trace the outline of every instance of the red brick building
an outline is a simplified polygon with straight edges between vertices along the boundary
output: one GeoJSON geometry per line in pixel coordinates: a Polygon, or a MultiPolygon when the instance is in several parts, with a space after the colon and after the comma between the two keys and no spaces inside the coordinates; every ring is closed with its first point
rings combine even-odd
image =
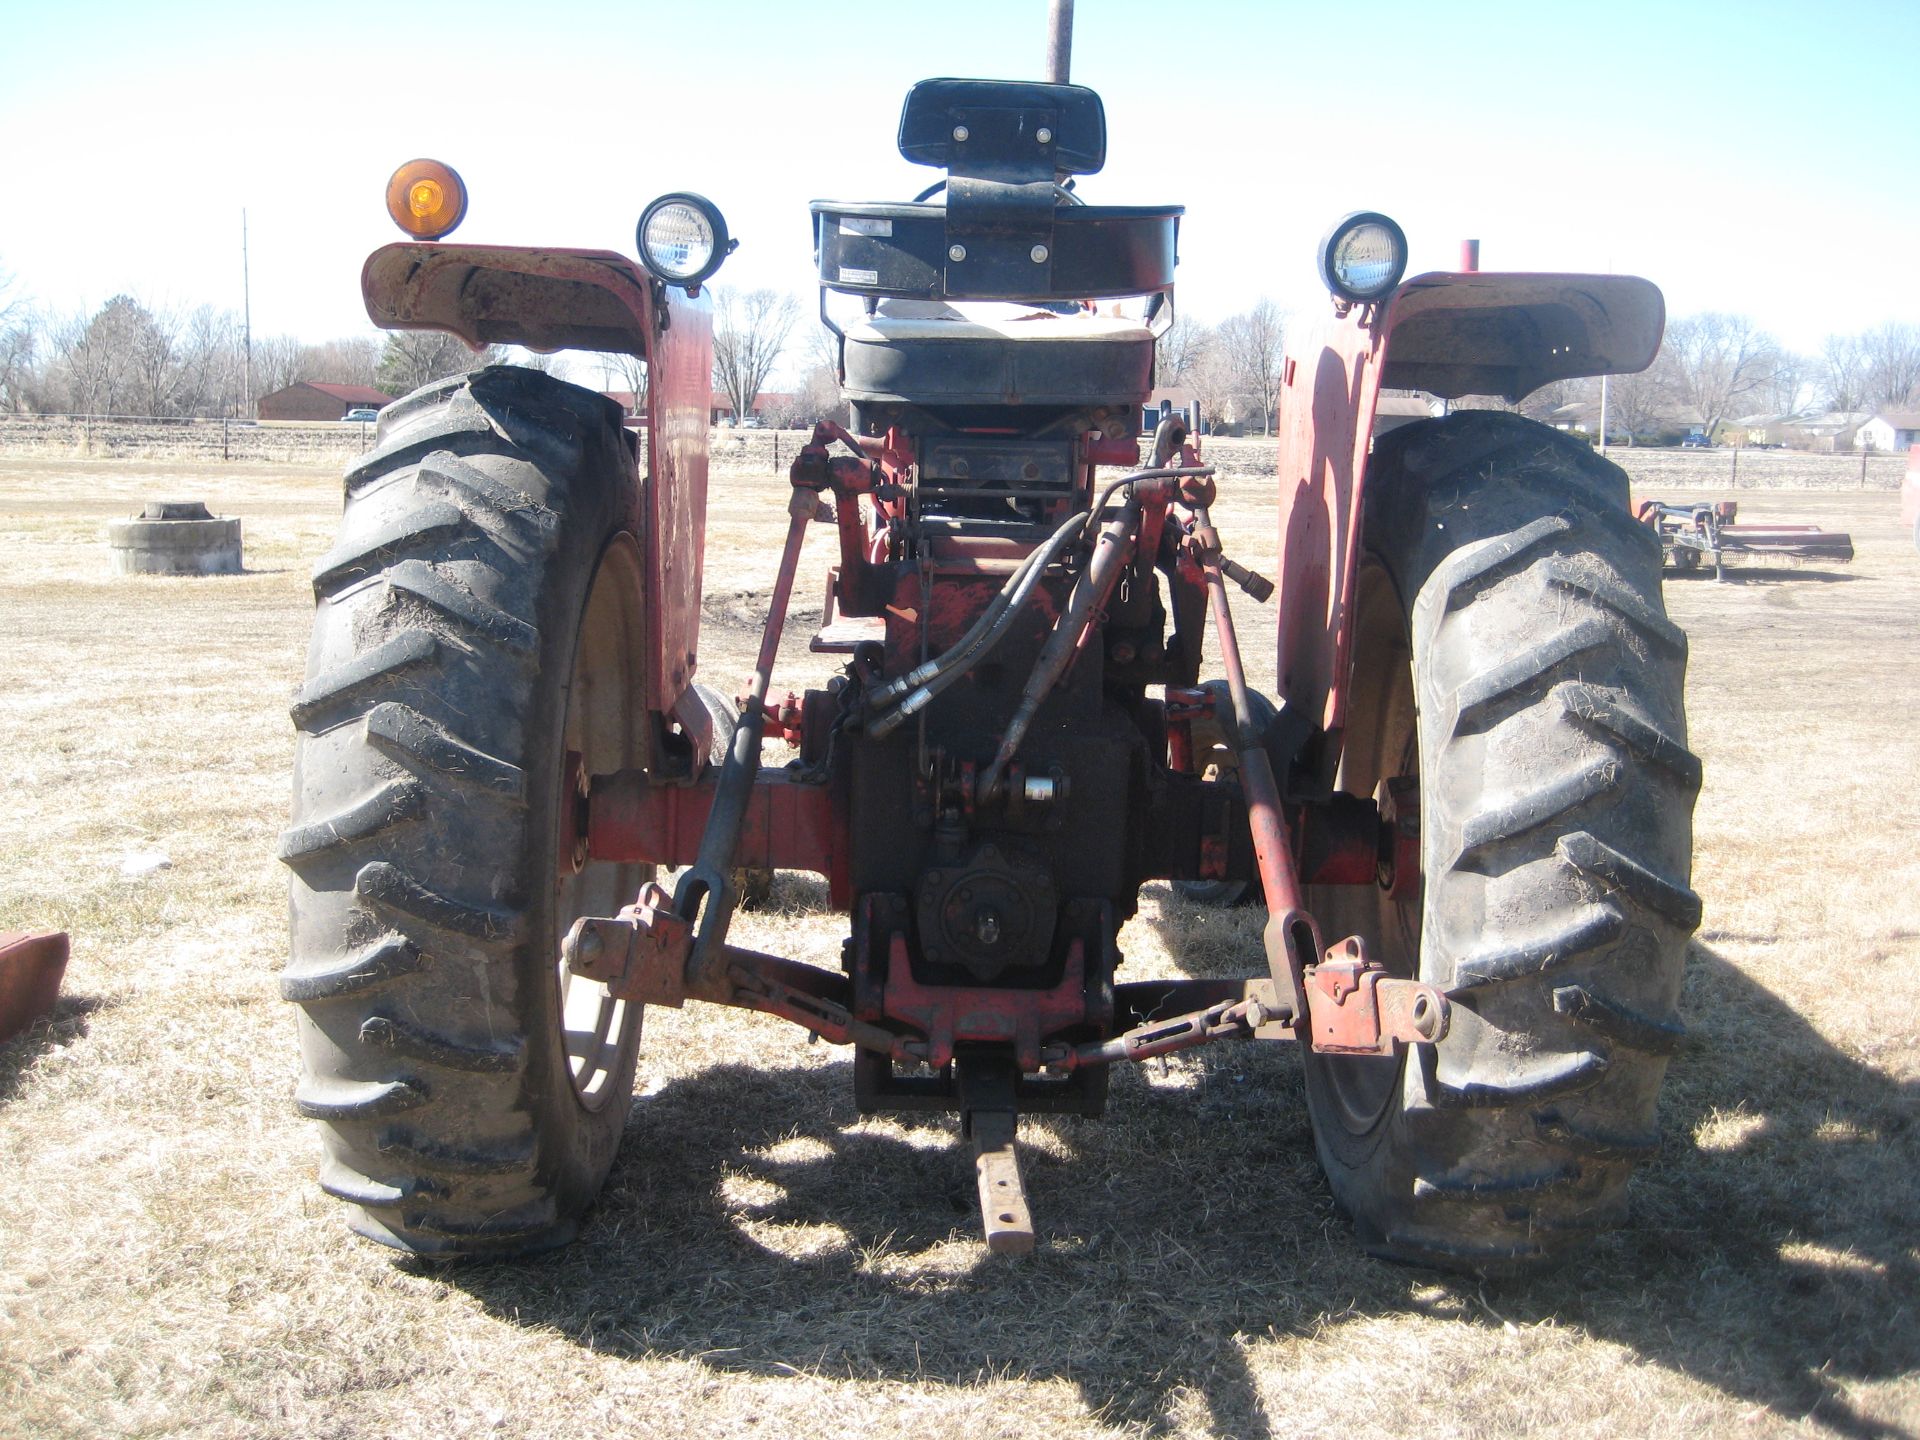
{"type": "Polygon", "coordinates": [[[378,409],[390,403],[393,397],[373,387],[312,382],[298,382],[259,398],[256,405],[256,417],[262,420],[337,421],[354,408],[378,409]]]}

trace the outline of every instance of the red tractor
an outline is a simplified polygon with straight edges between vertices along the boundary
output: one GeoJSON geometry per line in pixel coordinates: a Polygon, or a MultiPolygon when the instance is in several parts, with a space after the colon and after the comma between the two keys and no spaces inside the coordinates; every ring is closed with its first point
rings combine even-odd
{"type": "Polygon", "coordinates": [[[349,471],[339,541],[319,563],[291,829],[292,953],[282,989],[302,1010],[301,1112],[324,1125],[323,1184],[366,1236],[414,1253],[525,1252],[570,1240],[609,1173],[628,1113],[643,1007],[699,1001],[763,1011],[853,1050],[852,1085],[861,1111],[956,1111],[975,1151],[986,1238],[1001,1252],[1034,1244],[1014,1147],[1021,1114],[1100,1114],[1112,1066],[1228,1039],[1300,1043],[1319,1158],[1367,1248],[1401,1259],[1492,1271],[1550,1258],[1621,1218],[1629,1170],[1656,1147],[1655,1096],[1675,1041],[1682,954],[1700,906],[1689,886],[1691,804],[1700,779],[1681,713],[1686,638],[1662,611],[1659,539],[1629,514],[1625,476],[1582,444],[1512,414],[1470,409],[1370,438],[1379,387],[1517,398],[1554,379],[1645,368],[1664,324],[1660,292],[1635,277],[1445,273],[1404,280],[1405,237],[1384,215],[1349,215],[1322,243],[1327,312],[1284,362],[1280,573],[1271,584],[1228,558],[1210,515],[1215,480],[1177,417],[1163,421],[1144,457],[1135,436],[1171,303],[1180,207],[1082,204],[1068,182],[1103,165],[1102,102],[1058,73],[1049,83],[927,80],[907,96],[898,146],[945,177],[913,202],[813,204],[822,314],[837,335],[850,425],[819,424],[792,464],[785,548],[743,714],[696,682],[711,357],[707,282],[732,247],[717,209],[690,193],[657,199],[639,220],[639,264],[612,252],[444,244],[464,202],[453,173],[420,161],[397,174],[389,205],[417,239],[375,252],[362,283],[375,322],[488,342],[631,353],[648,363],[645,459],[611,401],[531,370],[497,366],[428,386],[382,412],[376,447],[349,471]],[[1126,980],[1115,937],[1151,879],[1257,884],[1268,908],[1263,963],[1246,979],[1126,980]],[[729,944],[743,870],[817,871],[851,926],[835,971],[729,944]],[[819,523],[838,531],[830,614],[813,647],[844,658],[827,687],[777,699],[771,673],[804,532],[819,523]],[[1276,602],[1279,694],[1247,688],[1226,586],[1276,602]],[[1206,736],[1221,736],[1238,763],[1204,767],[1206,736]],[[798,758],[762,766],[776,734],[798,758]]]}

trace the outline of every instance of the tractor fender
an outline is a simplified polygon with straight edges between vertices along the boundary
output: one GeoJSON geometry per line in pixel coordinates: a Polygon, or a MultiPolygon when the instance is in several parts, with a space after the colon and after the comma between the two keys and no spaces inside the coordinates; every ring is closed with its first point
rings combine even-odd
{"type": "Polygon", "coordinates": [[[1290,334],[1280,396],[1278,688],[1288,707],[1330,737],[1319,756],[1325,779],[1336,762],[1350,656],[1351,585],[1358,568],[1363,489],[1380,387],[1425,391],[1447,399],[1482,393],[1515,400],[1556,379],[1645,370],[1656,357],[1664,327],[1664,300],[1656,285],[1634,276],[1468,272],[1426,274],[1404,282],[1385,305],[1349,307],[1290,334]]]}
{"type": "Polygon", "coordinates": [[[1643,371],[1654,361],[1664,329],[1664,299],[1656,285],[1633,275],[1474,273],[1422,275],[1401,285],[1388,309],[1381,384],[1389,388],[1421,390],[1449,399],[1469,394],[1498,395],[1515,402],[1544,385],[1561,379],[1643,371]]]}
{"type": "Polygon", "coordinates": [[[636,355],[647,361],[646,476],[642,518],[648,629],[647,709],[668,714],[692,684],[696,666],[707,485],[712,359],[711,303],[706,295],[660,284],[628,257],[607,251],[402,242],[376,249],[362,268],[362,293],[370,319],[383,329],[437,330],[453,334],[475,348],[507,343],[541,351],[575,349],[636,355]]]}
{"type": "Polygon", "coordinates": [[[545,352],[568,348],[638,355],[648,354],[657,295],[654,281],[636,263],[614,252],[501,246],[394,243],[376,250],[362,267],[362,294],[370,319],[382,329],[431,329],[453,334],[477,349],[490,344],[511,344],[545,352]]]}

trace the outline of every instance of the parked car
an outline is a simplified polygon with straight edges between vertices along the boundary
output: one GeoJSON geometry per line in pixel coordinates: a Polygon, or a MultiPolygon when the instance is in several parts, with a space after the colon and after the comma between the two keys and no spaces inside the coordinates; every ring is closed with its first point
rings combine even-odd
{"type": "Polygon", "coordinates": [[[1713,442],[1707,435],[1695,433],[1684,436],[1680,442],[1680,448],[1713,448],[1713,442]]]}
{"type": "Polygon", "coordinates": [[[371,423],[377,420],[378,410],[371,407],[357,407],[347,411],[343,417],[343,421],[371,423]]]}

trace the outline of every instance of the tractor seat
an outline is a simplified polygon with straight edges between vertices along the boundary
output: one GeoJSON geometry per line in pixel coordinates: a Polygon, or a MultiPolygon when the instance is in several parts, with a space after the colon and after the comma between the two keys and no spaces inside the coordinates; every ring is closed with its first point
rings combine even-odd
{"type": "Polygon", "coordinates": [[[844,336],[845,395],[856,402],[898,402],[935,405],[1051,405],[1136,404],[1146,400],[1152,389],[1155,336],[1138,320],[1079,313],[1034,312],[968,316],[943,304],[895,300],[883,303],[881,312],[848,325],[844,336]]]}

